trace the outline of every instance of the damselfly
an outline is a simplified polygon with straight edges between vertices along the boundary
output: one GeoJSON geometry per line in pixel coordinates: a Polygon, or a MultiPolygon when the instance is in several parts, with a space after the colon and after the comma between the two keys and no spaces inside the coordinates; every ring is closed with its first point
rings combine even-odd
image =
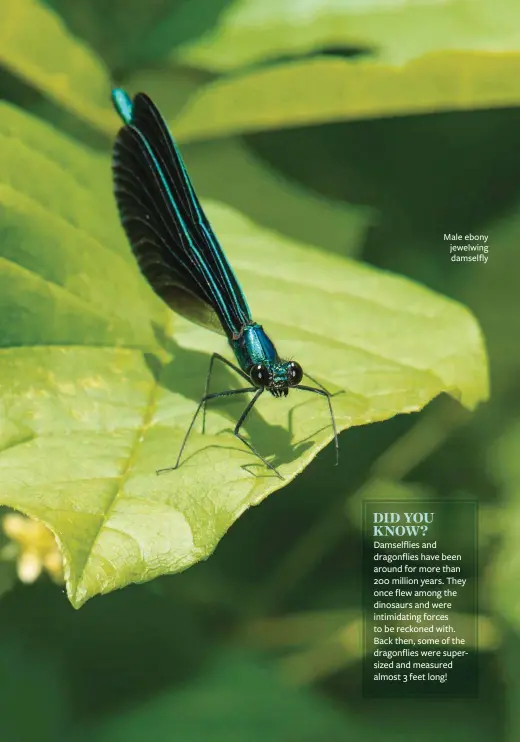
{"type": "Polygon", "coordinates": [[[338,439],[330,392],[305,372],[297,362],[282,359],[260,324],[254,322],[244,293],[201,207],[177,147],[161,114],[147,94],[139,93],[131,100],[123,89],[113,89],[112,100],[124,124],[115,141],[113,159],[114,190],[121,221],[141,271],[153,289],[174,311],[203,326],[226,335],[237,362],[237,366],[218,353],[213,353],[209,365],[204,392],[182,442],[175,465],[157,472],[171,471],[178,467],[187,441],[199,412],[203,410],[203,429],[206,402],[215,398],[254,393],[237,422],[233,432],[266,466],[282,478],[277,469],[240,432],[251,410],[266,389],[275,397],[286,397],[291,388],[324,396],[328,403],[338,462],[338,439]],[[243,388],[209,393],[209,387],[213,365],[218,360],[235,371],[251,385],[243,388]],[[304,374],[316,387],[301,385],[304,374]]]}

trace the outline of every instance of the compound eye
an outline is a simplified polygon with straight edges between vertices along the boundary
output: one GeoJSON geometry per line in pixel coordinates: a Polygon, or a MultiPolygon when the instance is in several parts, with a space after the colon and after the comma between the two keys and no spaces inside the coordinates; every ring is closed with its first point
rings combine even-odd
{"type": "Polygon", "coordinates": [[[265,365],[261,364],[256,364],[251,368],[250,373],[250,377],[253,384],[257,387],[265,387],[269,385],[270,377],[269,371],[265,365]]]}
{"type": "Polygon", "coordinates": [[[290,362],[288,366],[288,380],[290,385],[295,386],[299,384],[302,380],[303,376],[303,372],[302,368],[299,363],[295,362],[290,362]]]}

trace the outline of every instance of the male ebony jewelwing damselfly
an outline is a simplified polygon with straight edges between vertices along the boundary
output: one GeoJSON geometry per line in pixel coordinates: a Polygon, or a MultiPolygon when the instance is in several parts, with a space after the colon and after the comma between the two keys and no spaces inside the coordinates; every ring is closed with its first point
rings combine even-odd
{"type": "Polygon", "coordinates": [[[249,393],[254,393],[235,426],[234,433],[266,466],[282,478],[276,467],[264,458],[240,431],[253,407],[266,389],[275,397],[287,396],[290,388],[311,392],[325,397],[328,403],[336,450],[336,464],[339,452],[337,431],[329,391],[309,375],[305,374],[317,387],[301,385],[304,373],[298,362],[282,360],[260,324],[254,322],[246,299],[238,281],[204,213],[192,185],[179,151],[162,116],[150,98],[141,92],[132,101],[123,89],[113,89],[112,100],[124,124],[115,141],[113,157],[113,172],[115,195],[121,221],[141,271],[154,290],[174,311],[203,326],[226,335],[237,362],[237,366],[216,352],[211,357],[204,392],[183,440],[174,466],[158,470],[157,474],[177,469],[188,438],[202,407],[204,431],[205,403],[216,398],[249,393]],[[213,364],[217,360],[233,369],[252,386],[210,393],[209,388],[213,364]]]}

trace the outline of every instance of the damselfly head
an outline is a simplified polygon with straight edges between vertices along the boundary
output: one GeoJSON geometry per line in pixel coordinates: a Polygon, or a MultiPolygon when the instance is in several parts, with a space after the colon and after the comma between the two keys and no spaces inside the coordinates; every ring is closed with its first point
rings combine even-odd
{"type": "Polygon", "coordinates": [[[301,381],[303,377],[303,371],[300,365],[294,361],[278,361],[274,363],[261,363],[253,365],[249,372],[251,381],[255,387],[268,389],[275,397],[287,396],[290,387],[297,386],[301,381]]]}

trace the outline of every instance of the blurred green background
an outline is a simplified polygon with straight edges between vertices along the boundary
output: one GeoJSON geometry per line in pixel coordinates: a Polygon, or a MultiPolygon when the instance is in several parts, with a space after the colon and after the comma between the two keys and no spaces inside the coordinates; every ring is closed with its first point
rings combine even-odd
{"type": "MultiPolygon", "coordinates": [[[[486,336],[492,372],[492,399],[472,416],[446,397],[435,400],[421,413],[347,431],[341,435],[342,460],[334,469],[331,445],[295,481],[240,517],[209,560],[179,574],[96,598],[76,613],[60,588],[45,575],[28,587],[15,580],[8,564],[0,607],[0,728],[4,742],[83,741],[340,742],[520,739],[519,703],[520,552],[515,539],[520,530],[519,256],[520,220],[520,10],[516,0],[434,3],[293,2],[206,0],[115,0],[109,5],[98,0],[4,0],[0,13],[0,97],[47,121],[96,152],[109,153],[114,133],[100,71],[132,92],[143,89],[154,97],[172,123],[200,196],[230,204],[265,226],[322,249],[353,257],[411,278],[466,304],[477,315],[486,336]],[[479,700],[378,701],[360,697],[360,608],[361,500],[366,497],[477,498],[480,504],[480,641],[481,687],[479,700]],[[457,264],[450,261],[444,233],[489,234],[489,263],[457,264]],[[90,90],[69,89],[59,70],[73,70],[90,90]]],[[[454,551],[465,535],[453,529],[454,551]]]]}

